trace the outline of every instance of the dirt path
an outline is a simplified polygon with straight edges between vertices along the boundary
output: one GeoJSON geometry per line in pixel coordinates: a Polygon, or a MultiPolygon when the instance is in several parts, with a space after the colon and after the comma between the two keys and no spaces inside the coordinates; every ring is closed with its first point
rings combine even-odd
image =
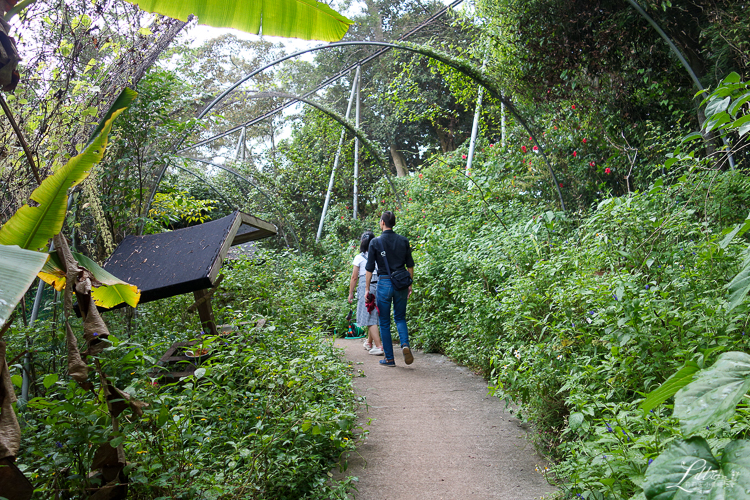
{"type": "Polygon", "coordinates": [[[397,368],[378,367],[379,357],[371,356],[362,347],[362,340],[337,339],[336,345],[345,349],[347,357],[365,377],[355,377],[356,392],[366,397],[368,407],[360,414],[360,423],[370,430],[369,437],[358,446],[358,453],[349,457],[349,468],[346,474],[359,477],[357,500],[431,500],[474,499],[533,500],[548,495],[554,490],[534,468],[545,464],[524,437],[526,433],[518,420],[504,410],[504,402],[488,395],[486,382],[465,368],[456,365],[441,355],[416,352],[414,364],[406,366],[400,352],[395,345],[397,368]]]}

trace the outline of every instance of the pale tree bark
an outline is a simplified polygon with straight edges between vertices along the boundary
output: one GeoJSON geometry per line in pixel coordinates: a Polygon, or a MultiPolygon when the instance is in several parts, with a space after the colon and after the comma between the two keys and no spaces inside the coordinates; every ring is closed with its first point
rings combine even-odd
{"type": "Polygon", "coordinates": [[[402,152],[398,150],[396,145],[392,144],[390,146],[390,151],[397,173],[397,177],[404,177],[408,175],[408,168],[405,157],[402,152]]]}
{"type": "Polygon", "coordinates": [[[380,42],[384,41],[384,35],[382,26],[383,22],[383,17],[379,10],[377,4],[372,0],[366,0],[366,5],[369,13],[372,18],[377,18],[377,23],[374,27],[374,40],[380,42]]]}

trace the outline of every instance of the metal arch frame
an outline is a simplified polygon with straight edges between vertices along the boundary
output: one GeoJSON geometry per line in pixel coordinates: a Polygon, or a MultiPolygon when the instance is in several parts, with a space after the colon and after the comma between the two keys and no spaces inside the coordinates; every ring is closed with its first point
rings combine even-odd
{"type": "MultiPolygon", "coordinates": [[[[400,209],[402,206],[402,201],[401,197],[385,167],[386,161],[377,150],[376,146],[366,135],[362,130],[358,128],[348,120],[329,108],[321,104],[306,98],[289,93],[277,92],[262,92],[249,97],[253,99],[272,97],[278,97],[298,100],[317,109],[338,122],[348,130],[356,137],[360,139],[364,145],[376,159],[392,189],[397,198],[400,209]]],[[[153,188],[146,207],[146,212],[148,211],[165,171],[169,166],[168,161],[161,171],[153,188]]],[[[192,148],[188,148],[175,152],[178,154],[192,148]]]]}
{"type": "MultiPolygon", "coordinates": [[[[660,36],[668,45],[670,49],[688,73],[694,84],[700,91],[705,90],[692,67],[688,62],[682,53],[654,19],[638,4],[636,0],[626,0],[657,32],[660,36]]],[[[719,130],[719,135],[727,150],[727,156],[729,164],[731,170],[735,170],[735,162],[732,154],[730,145],[725,133],[719,130]]]]}
{"type": "MultiPolygon", "coordinates": [[[[239,179],[245,182],[254,188],[278,209],[280,208],[277,203],[273,201],[271,197],[258,186],[247,178],[235,170],[230,168],[207,160],[184,156],[179,156],[179,158],[202,163],[221,169],[233,175],[239,179]]],[[[283,215],[283,211],[279,210],[279,214],[284,222],[290,230],[298,250],[302,249],[293,227],[283,215]]]]}
{"type": "MultiPolygon", "coordinates": [[[[371,41],[349,41],[331,43],[323,46],[313,47],[284,56],[250,73],[231,86],[214,99],[199,115],[197,119],[202,119],[212,108],[242,84],[261,72],[275,65],[295,57],[308,53],[331,48],[350,46],[372,46],[403,50],[421,55],[438,61],[458,71],[486,89],[492,97],[498,100],[508,108],[522,127],[528,132],[534,143],[538,148],[549,171],[563,211],[566,211],[565,205],[557,178],[550,162],[542,146],[537,139],[536,135],[511,102],[506,98],[495,84],[480,70],[470,63],[456,60],[444,53],[426,47],[409,44],[371,41]]],[[[249,122],[177,151],[179,153],[202,146],[247,126],[249,122]]],[[[181,146],[187,136],[187,132],[175,147],[181,146]]],[[[158,186],[158,179],[154,189],[158,186]]]]}
{"type": "MultiPolygon", "coordinates": [[[[253,99],[266,98],[270,97],[275,98],[279,97],[297,100],[313,107],[317,109],[338,122],[356,137],[361,140],[363,144],[376,159],[398,202],[399,208],[403,206],[402,199],[399,192],[396,188],[386,168],[386,161],[377,150],[376,146],[366,135],[362,130],[358,128],[347,119],[336,112],[319,103],[294,94],[279,92],[262,92],[249,97],[253,99]]],[[[171,164],[168,160],[160,172],[157,181],[152,189],[148,202],[145,209],[146,215],[150,208],[162,178],[171,164]]],[[[177,156],[180,158],[202,162],[228,171],[234,173],[224,167],[208,161],[184,156],[177,156]]],[[[299,242],[295,234],[294,236],[299,249],[299,242]]],[[[176,165],[172,165],[178,168],[183,168],[176,165]]],[[[190,173],[197,176],[198,175],[191,172],[190,173]]]]}
{"type": "Polygon", "coordinates": [[[394,185],[386,167],[386,161],[378,151],[376,145],[368,138],[366,134],[349,120],[331,109],[321,104],[303,97],[292,94],[280,92],[263,92],[250,97],[250,98],[279,97],[298,100],[317,109],[339,123],[363,143],[364,147],[375,157],[394,193],[397,198],[399,208],[402,208],[402,200],[399,192],[394,185]]]}

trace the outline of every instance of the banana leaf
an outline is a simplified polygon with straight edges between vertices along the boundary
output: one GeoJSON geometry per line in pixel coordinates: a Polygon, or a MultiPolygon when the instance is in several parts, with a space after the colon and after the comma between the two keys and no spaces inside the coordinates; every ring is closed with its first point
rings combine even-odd
{"type": "MultiPolygon", "coordinates": [[[[135,285],[128,284],[109,273],[92,260],[84,255],[72,251],[73,256],[81,267],[87,269],[93,276],[91,295],[96,305],[105,308],[111,308],[124,302],[133,307],[137,306],[141,293],[135,285]]],[[[53,252],[38,275],[42,280],[52,286],[58,291],[64,290],[66,283],[66,276],[57,253],[53,252]]]]}
{"type": "Polygon", "coordinates": [[[0,327],[7,321],[16,306],[33,282],[37,274],[47,260],[47,254],[32,251],[13,246],[0,245],[0,283],[3,283],[0,287],[0,327]]]}
{"type": "Polygon", "coordinates": [[[37,250],[46,246],[49,239],[61,230],[65,218],[68,189],[83,181],[88,175],[92,167],[102,159],[107,145],[109,133],[114,119],[127,108],[123,107],[107,114],[108,116],[98,134],[87,146],[82,153],[70,159],[66,165],[42,181],[41,185],[35,189],[30,198],[39,204],[33,207],[27,204],[20,208],[0,230],[0,245],[16,245],[27,250],[37,250]]]}
{"type": "Polygon", "coordinates": [[[349,27],[353,22],[330,8],[327,4],[313,0],[253,0],[249,1],[225,0],[126,0],[139,6],[143,10],[186,21],[189,15],[196,15],[200,23],[216,27],[228,27],[251,33],[272,36],[299,38],[307,40],[338,41],[345,35],[349,27]]]}

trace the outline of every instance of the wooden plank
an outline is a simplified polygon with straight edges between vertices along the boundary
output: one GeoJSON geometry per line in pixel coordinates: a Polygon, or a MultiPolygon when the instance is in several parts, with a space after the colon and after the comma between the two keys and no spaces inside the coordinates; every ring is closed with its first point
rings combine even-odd
{"type": "Polygon", "coordinates": [[[275,225],[252,216],[243,212],[239,212],[243,224],[247,224],[259,230],[247,233],[231,235],[233,236],[232,246],[272,236],[277,234],[278,230],[275,225]]]}
{"type": "Polygon", "coordinates": [[[200,300],[209,292],[205,288],[204,290],[193,291],[196,303],[199,303],[198,307],[198,311],[203,331],[212,335],[218,335],[218,333],[215,322],[210,299],[203,301],[200,300]]]}
{"type": "Polygon", "coordinates": [[[241,212],[234,212],[235,219],[229,230],[229,231],[218,252],[210,270],[208,276],[209,280],[213,286],[219,273],[225,258],[232,244],[236,234],[240,226],[243,222],[241,215],[241,212]]]}

